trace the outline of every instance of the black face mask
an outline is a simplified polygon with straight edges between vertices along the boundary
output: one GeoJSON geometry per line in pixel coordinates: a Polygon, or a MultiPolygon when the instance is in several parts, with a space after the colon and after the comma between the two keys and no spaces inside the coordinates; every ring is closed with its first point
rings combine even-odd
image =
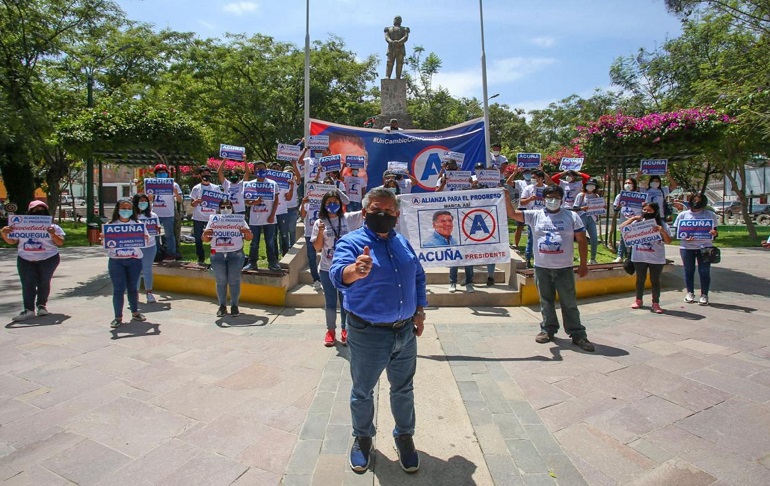
{"type": "Polygon", "coordinates": [[[693,201],[692,206],[692,208],[697,210],[702,209],[705,207],[705,201],[702,199],[697,200],[693,201]]]}
{"type": "Polygon", "coordinates": [[[643,218],[646,219],[653,219],[656,217],[656,213],[645,213],[647,212],[643,213],[643,218]]]}
{"type": "Polygon", "coordinates": [[[371,231],[382,234],[390,232],[395,226],[397,221],[397,217],[388,214],[384,212],[367,212],[365,218],[366,225],[371,231]]]}
{"type": "Polygon", "coordinates": [[[240,179],[239,176],[235,175],[229,177],[229,181],[233,183],[237,183],[239,180],[240,179]]]}
{"type": "Polygon", "coordinates": [[[201,175],[201,180],[207,182],[210,180],[211,176],[209,175],[201,175]]]}

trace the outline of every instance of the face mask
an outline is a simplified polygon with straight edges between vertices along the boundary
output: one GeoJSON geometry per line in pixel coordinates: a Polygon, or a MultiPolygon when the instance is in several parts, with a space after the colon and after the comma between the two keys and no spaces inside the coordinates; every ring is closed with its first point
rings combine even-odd
{"type": "Polygon", "coordinates": [[[335,214],[339,211],[340,207],[341,206],[337,203],[328,203],[325,207],[328,213],[331,214],[335,214]]]}
{"type": "Polygon", "coordinates": [[[494,157],[495,155],[496,157],[500,155],[500,151],[498,150],[494,150],[493,153],[494,157]]]}
{"type": "Polygon", "coordinates": [[[392,216],[384,212],[367,212],[365,216],[365,221],[368,228],[375,233],[388,233],[395,227],[397,219],[396,216],[392,216]]]}
{"type": "Polygon", "coordinates": [[[209,182],[211,177],[210,175],[201,175],[201,180],[205,182],[209,182]]]}
{"type": "Polygon", "coordinates": [[[226,208],[228,209],[223,208],[219,211],[223,215],[230,215],[233,213],[233,209],[231,208],[226,208]]]}
{"type": "Polygon", "coordinates": [[[524,174],[523,177],[525,181],[530,181],[531,179],[531,174],[524,174]]]}
{"type": "Polygon", "coordinates": [[[352,177],[357,177],[358,175],[358,171],[352,171],[351,173],[352,177]]]}
{"type": "Polygon", "coordinates": [[[394,194],[397,194],[397,188],[391,187],[386,189],[388,190],[394,194]]]}
{"type": "Polygon", "coordinates": [[[650,182],[650,187],[654,189],[657,189],[660,185],[660,183],[658,182],[650,182]]]}
{"type": "Polygon", "coordinates": [[[553,212],[557,211],[561,206],[561,199],[547,198],[545,201],[546,209],[553,212]]]}
{"type": "Polygon", "coordinates": [[[142,201],[138,203],[138,207],[140,211],[144,211],[149,207],[149,203],[145,201],[142,201]]]}
{"type": "Polygon", "coordinates": [[[596,186],[594,185],[586,185],[586,191],[589,192],[593,192],[595,190],[596,186]]]}
{"type": "Polygon", "coordinates": [[[701,199],[697,200],[694,200],[692,204],[692,209],[699,210],[704,208],[705,206],[705,201],[701,199]]]}
{"type": "Polygon", "coordinates": [[[130,219],[133,215],[133,210],[129,209],[120,209],[119,212],[119,216],[123,219],[130,219]]]}
{"type": "Polygon", "coordinates": [[[624,186],[623,186],[625,191],[632,191],[633,189],[633,185],[631,184],[624,184],[624,186]]]}
{"type": "Polygon", "coordinates": [[[240,179],[239,176],[235,175],[231,175],[229,178],[229,181],[233,183],[237,183],[239,180],[240,179]]]}
{"type": "Polygon", "coordinates": [[[646,219],[654,219],[656,215],[655,213],[649,213],[645,212],[644,214],[643,212],[643,218],[646,219]]]}
{"type": "Polygon", "coordinates": [[[317,159],[321,159],[319,158],[323,157],[323,153],[321,152],[315,152],[315,158],[317,159]]]}
{"type": "Polygon", "coordinates": [[[569,184],[570,183],[574,182],[574,177],[570,176],[568,176],[567,178],[566,176],[566,180],[569,184]]]}
{"type": "Polygon", "coordinates": [[[163,179],[168,178],[169,174],[164,172],[161,172],[156,174],[156,178],[160,178],[163,179]]]}
{"type": "Polygon", "coordinates": [[[264,169],[260,169],[256,171],[256,176],[259,178],[264,178],[266,175],[267,171],[264,169]]]}

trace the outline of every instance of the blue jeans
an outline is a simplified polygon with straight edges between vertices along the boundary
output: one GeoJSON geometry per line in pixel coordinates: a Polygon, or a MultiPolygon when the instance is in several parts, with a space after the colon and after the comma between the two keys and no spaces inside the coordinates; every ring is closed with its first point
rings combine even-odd
{"type": "Polygon", "coordinates": [[[276,224],[265,224],[267,225],[249,226],[254,236],[251,242],[250,246],[249,263],[256,267],[258,258],[259,244],[261,236],[264,232],[268,264],[269,267],[274,267],[278,266],[278,259],[277,255],[278,251],[276,243],[276,224]]]}
{"type": "Polygon", "coordinates": [[[332,283],[328,271],[321,270],[320,273],[320,278],[323,288],[325,301],[326,319],[326,325],[328,330],[336,330],[336,324],[337,302],[339,302],[341,329],[346,329],[346,320],[347,315],[343,309],[343,294],[336,289],[332,283]]]}
{"type": "MultiPolygon", "coordinates": [[[[464,285],[466,285],[473,282],[474,268],[470,266],[464,266],[465,276],[465,281],[464,285]]],[[[450,283],[456,284],[458,279],[458,275],[459,267],[455,266],[454,267],[450,267],[449,272],[449,279],[450,283]]]]}
{"type": "Polygon", "coordinates": [[[50,291],[50,284],[55,270],[58,266],[60,262],[60,256],[58,252],[57,254],[40,261],[29,261],[17,256],[17,268],[21,284],[24,309],[34,311],[35,305],[46,307],[50,291]]]}
{"type": "Polygon", "coordinates": [[[114,315],[116,319],[121,319],[123,314],[124,297],[124,293],[127,293],[128,297],[129,306],[132,313],[138,312],[138,285],[140,276],[142,269],[142,263],[141,259],[135,258],[130,258],[120,259],[110,258],[108,264],[108,271],[113,287],[113,299],[114,315]]]}
{"type": "Polygon", "coordinates": [[[278,232],[278,237],[280,244],[280,250],[282,256],[286,254],[291,246],[290,241],[290,237],[289,220],[288,213],[286,213],[281,215],[277,215],[276,217],[278,232]]]}
{"type": "Polygon", "coordinates": [[[374,436],[376,432],[373,422],[374,414],[373,390],[377,383],[383,370],[387,370],[387,376],[390,383],[390,404],[395,423],[393,435],[414,434],[415,418],[413,383],[416,366],[417,345],[412,322],[407,322],[401,329],[395,330],[367,326],[349,314],[348,319],[348,344],[352,382],[350,407],[354,436],[374,436]]]}
{"type": "Polygon", "coordinates": [[[493,264],[487,264],[487,272],[488,278],[494,278],[494,273],[496,268],[496,264],[492,263],[493,264]]]}
{"type": "Polygon", "coordinates": [[[211,267],[215,277],[218,303],[221,307],[226,304],[227,291],[229,285],[230,297],[231,306],[237,306],[239,301],[241,282],[241,272],[244,265],[245,256],[242,250],[231,252],[217,252],[211,254],[211,267]]]}
{"type": "Polygon", "coordinates": [[[176,256],[177,252],[177,247],[175,229],[175,217],[159,217],[160,222],[163,228],[165,235],[165,243],[169,254],[176,256]]]}
{"type": "Polygon", "coordinates": [[[317,266],[317,253],[309,237],[305,237],[306,243],[306,247],[310,272],[314,282],[320,281],[320,278],[317,266]]]}
{"type": "Polygon", "coordinates": [[[539,292],[542,318],[541,330],[550,334],[556,334],[559,328],[559,322],[556,314],[555,303],[557,291],[559,296],[562,318],[565,331],[571,338],[586,337],[586,330],[580,320],[580,315],[577,305],[574,271],[572,267],[556,269],[542,268],[535,266],[535,281],[539,292]]]}
{"type": "Polygon", "coordinates": [[[201,221],[193,220],[193,234],[195,242],[196,253],[198,262],[205,262],[205,256],[202,238],[202,235],[207,223],[206,221],[201,221]]]}
{"type": "Polygon", "coordinates": [[[530,226],[527,224],[527,242],[525,252],[525,258],[528,263],[533,257],[533,232],[530,226]]]}
{"type": "Polygon", "coordinates": [[[694,293],[694,278],[696,263],[697,262],[698,273],[700,278],[701,294],[708,296],[710,285],[710,263],[704,262],[699,249],[686,249],[680,248],[680,253],[683,264],[686,288],[689,293],[694,293]]]}
{"type": "Polygon", "coordinates": [[[297,239],[296,235],[297,231],[297,223],[299,215],[299,208],[290,208],[287,213],[288,220],[289,236],[289,248],[293,246],[296,243],[297,239]]]}
{"type": "Polygon", "coordinates": [[[362,204],[359,202],[353,202],[351,201],[347,206],[347,212],[353,212],[362,210],[362,204]]]}
{"type": "Polygon", "coordinates": [[[588,235],[590,240],[591,254],[591,260],[595,260],[596,258],[598,243],[598,237],[597,226],[593,216],[589,216],[584,214],[580,216],[580,217],[583,224],[588,235]]]}
{"type": "Polygon", "coordinates": [[[145,292],[150,292],[153,288],[153,265],[157,250],[157,246],[148,247],[142,248],[143,255],[141,260],[142,262],[142,273],[144,284],[145,292]]]}

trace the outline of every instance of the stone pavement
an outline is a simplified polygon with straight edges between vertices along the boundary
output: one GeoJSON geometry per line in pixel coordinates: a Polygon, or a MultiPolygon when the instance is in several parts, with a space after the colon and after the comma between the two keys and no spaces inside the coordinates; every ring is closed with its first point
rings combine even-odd
{"type": "MultiPolygon", "coordinates": [[[[348,403],[350,384],[346,348],[323,348],[323,310],[242,306],[242,317],[216,319],[214,302],[164,294],[158,304],[140,306],[149,319],[111,332],[111,288],[100,249],[66,249],[54,280],[49,316],[9,325],[0,331],[0,479],[8,484],[48,485],[69,484],[259,485],[264,484],[541,484],[546,485],[615,484],[736,485],[767,484],[770,447],[770,252],[752,249],[723,251],[723,263],[713,267],[712,306],[684,305],[679,267],[672,273],[662,298],[665,315],[630,309],[630,294],[580,301],[581,312],[597,353],[581,353],[564,337],[544,346],[533,343],[539,319],[538,308],[429,309],[426,333],[420,338],[416,396],[418,424],[415,440],[423,462],[419,473],[408,476],[399,469],[389,432],[392,427],[386,378],[379,385],[375,462],[369,472],[357,476],[346,466],[350,429],[348,403]]],[[[6,324],[21,306],[13,252],[2,249],[0,257],[0,322],[6,324]]]]}

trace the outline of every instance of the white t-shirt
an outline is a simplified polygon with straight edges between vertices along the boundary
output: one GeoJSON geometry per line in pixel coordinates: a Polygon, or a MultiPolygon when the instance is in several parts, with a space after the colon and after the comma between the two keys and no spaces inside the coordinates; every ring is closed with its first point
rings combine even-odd
{"type": "Polygon", "coordinates": [[[531,201],[524,206],[529,210],[537,210],[545,208],[545,201],[543,197],[543,192],[546,187],[545,185],[538,187],[534,184],[530,184],[523,189],[521,195],[521,199],[527,198],[537,194],[537,199],[531,201]]]}
{"type": "MultiPolygon", "coordinates": [[[[152,203],[152,209],[158,216],[163,218],[172,217],[175,215],[175,204],[176,202],[173,194],[169,195],[159,195],[155,197],[152,203]]],[[[178,184],[175,181],[173,185],[177,193],[181,194],[181,190],[178,184]]]]}
{"type": "Polygon", "coordinates": [[[623,222],[635,216],[641,215],[642,211],[641,208],[638,208],[626,206],[619,206],[620,200],[620,194],[618,194],[614,200],[613,205],[616,208],[620,208],[619,211],[621,222],[623,222]]]}
{"type": "Polygon", "coordinates": [[[228,216],[219,214],[220,215],[212,215],[205,229],[209,229],[214,224],[212,220],[216,217],[222,218],[223,217],[231,218],[233,221],[232,227],[228,226],[228,228],[215,229],[215,234],[211,241],[211,248],[212,252],[226,253],[239,251],[243,248],[244,240],[243,235],[240,231],[240,228],[248,228],[242,215],[232,215],[228,216]],[[222,234],[217,234],[218,231],[222,234]]]}
{"type": "MultiPolygon", "coordinates": [[[[650,243],[645,243],[633,246],[633,250],[631,256],[631,261],[636,262],[654,264],[666,264],[665,251],[665,243],[661,240],[650,243]]],[[[662,225],[665,231],[668,232],[670,227],[663,221],[662,225]]],[[[632,226],[637,223],[631,223],[632,226]]]]}
{"type": "Polygon", "coordinates": [[[573,205],[578,194],[580,194],[583,188],[582,179],[578,178],[579,180],[570,183],[563,179],[560,179],[559,186],[564,190],[563,205],[564,208],[571,209],[573,205]]]}
{"type": "MultiPolygon", "coordinates": [[[[689,210],[682,211],[678,214],[676,219],[673,224],[677,231],[677,239],[679,235],[679,225],[681,221],[688,220],[709,220],[713,221],[713,227],[717,229],[718,223],[718,218],[714,212],[704,209],[696,212],[689,210]]],[[[688,241],[685,239],[680,239],[680,248],[685,249],[696,249],[709,247],[713,247],[713,240],[696,240],[688,241]]]]}
{"type": "Polygon", "coordinates": [[[401,192],[401,194],[406,194],[411,193],[412,189],[412,180],[406,177],[404,177],[400,180],[396,180],[396,181],[400,188],[401,192]]]}
{"type": "Polygon", "coordinates": [[[294,209],[298,207],[299,201],[298,197],[299,183],[293,178],[291,181],[291,198],[287,202],[287,207],[290,209],[294,209]]]}
{"type": "Polygon", "coordinates": [[[506,187],[510,188],[509,191],[512,195],[511,198],[512,202],[517,204],[520,199],[523,192],[526,187],[532,185],[532,181],[520,180],[514,180],[512,185],[506,185],[506,187]]]}
{"type": "Polygon", "coordinates": [[[645,191],[647,195],[646,200],[647,204],[653,202],[657,203],[660,209],[661,213],[664,211],[664,203],[665,199],[669,194],[669,189],[668,185],[657,189],[649,188],[645,191]]]}
{"type": "Polygon", "coordinates": [[[490,153],[490,160],[492,167],[496,169],[500,169],[502,165],[503,164],[508,162],[508,158],[502,155],[503,154],[495,156],[494,154],[490,153]]]}
{"type": "Polygon", "coordinates": [[[276,211],[276,216],[286,214],[288,211],[288,201],[286,200],[286,196],[288,192],[288,189],[282,189],[276,184],[276,196],[279,202],[276,211]]]}
{"type": "Polygon", "coordinates": [[[574,241],[575,233],[584,231],[583,223],[575,213],[561,208],[557,213],[551,213],[545,210],[524,210],[525,223],[529,225],[533,233],[533,246],[535,263],[536,267],[555,269],[573,267],[574,241]]]}
{"type": "MultiPolygon", "coordinates": [[[[216,208],[207,208],[199,204],[200,205],[195,206],[193,212],[193,221],[201,221],[208,222],[210,214],[216,214],[217,210],[216,208]]],[[[205,186],[200,183],[193,187],[190,193],[190,196],[192,200],[200,199],[202,194],[203,188],[210,190],[221,192],[220,187],[214,184],[210,184],[205,186]]]]}
{"type": "MultiPolygon", "coordinates": [[[[41,261],[49,258],[59,253],[59,248],[54,242],[51,236],[46,232],[47,237],[43,238],[19,238],[17,252],[19,257],[27,261],[41,261]]],[[[51,224],[56,235],[62,237],[67,236],[62,228],[55,224],[51,224]]]]}
{"type": "Polygon", "coordinates": [[[321,180],[321,168],[319,160],[313,157],[306,157],[304,160],[304,172],[305,180],[309,182],[315,180],[317,174],[319,174],[319,180],[321,180]]]}
{"type": "Polygon", "coordinates": [[[314,223],[317,219],[317,211],[310,211],[310,203],[305,203],[303,206],[305,210],[306,214],[304,221],[304,236],[308,238],[311,237],[314,223]]]}
{"type": "Polygon", "coordinates": [[[323,246],[321,250],[321,257],[319,267],[319,271],[328,271],[330,267],[332,260],[336,243],[337,240],[352,230],[348,224],[349,214],[344,214],[342,218],[319,219],[314,222],[310,239],[311,243],[315,242],[319,236],[319,223],[323,221],[325,228],[323,235],[323,246]]]}
{"type": "MultiPolygon", "coordinates": [[[[138,216],[138,220],[146,225],[148,220],[155,220],[155,222],[159,223],[158,216],[154,211],[151,211],[151,217],[144,216],[146,215],[140,213],[138,216]]],[[[156,244],[156,240],[154,236],[151,236],[148,241],[144,248],[154,247],[156,244]]],[[[157,228],[158,236],[160,233],[160,224],[158,224],[157,228]]],[[[147,230],[149,235],[149,230],[147,230]]]]}
{"type": "Polygon", "coordinates": [[[233,183],[226,179],[222,182],[222,191],[227,193],[232,204],[234,212],[239,213],[244,213],[246,208],[243,196],[243,180],[241,180],[237,183],[233,183]]]}
{"type": "Polygon", "coordinates": [[[579,208],[587,205],[587,199],[602,199],[599,195],[595,193],[583,193],[582,191],[577,194],[574,200],[574,206],[570,206],[570,209],[574,207],[575,211],[578,216],[582,216],[586,212],[579,208]]]}
{"type": "MultiPolygon", "coordinates": [[[[268,222],[269,217],[273,207],[274,201],[264,200],[254,203],[251,207],[249,213],[249,226],[261,226],[270,224],[275,224],[275,220],[271,223],[268,222]]],[[[277,184],[273,181],[265,178],[262,182],[272,183],[273,187],[274,197],[279,197],[283,193],[277,189],[277,184]]],[[[276,216],[278,213],[276,209],[276,216]]]]}

